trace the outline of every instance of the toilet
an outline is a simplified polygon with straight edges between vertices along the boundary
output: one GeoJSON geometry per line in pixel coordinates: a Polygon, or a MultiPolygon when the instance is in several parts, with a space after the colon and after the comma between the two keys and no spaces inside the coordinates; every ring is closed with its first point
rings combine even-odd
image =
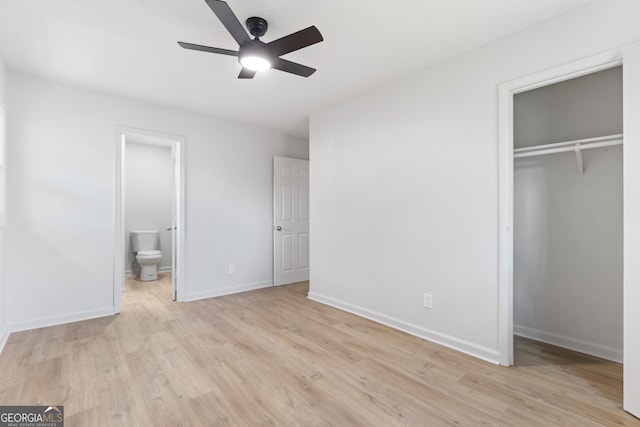
{"type": "Polygon", "coordinates": [[[158,280],[157,267],[162,258],[162,252],[158,250],[159,234],[158,230],[140,230],[138,231],[132,231],[130,236],[131,240],[132,251],[136,254],[136,260],[141,267],[140,280],[145,281],[158,280]]]}

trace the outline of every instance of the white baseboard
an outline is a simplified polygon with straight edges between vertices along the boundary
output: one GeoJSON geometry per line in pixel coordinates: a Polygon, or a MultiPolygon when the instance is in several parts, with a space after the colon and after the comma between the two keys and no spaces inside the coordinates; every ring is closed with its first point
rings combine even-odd
{"type": "Polygon", "coordinates": [[[623,363],[623,350],[569,337],[514,324],[513,328],[515,335],[531,339],[594,356],[619,363],[623,363]]]}
{"type": "Polygon", "coordinates": [[[113,315],[114,311],[114,307],[102,308],[104,309],[91,310],[55,316],[39,318],[9,324],[9,332],[16,332],[63,324],[86,320],[113,315]]]}
{"type": "Polygon", "coordinates": [[[259,289],[273,286],[273,281],[265,281],[240,285],[218,289],[214,289],[205,291],[191,293],[187,293],[183,302],[189,302],[204,299],[222,296],[259,289]]]}
{"type": "MultiPolygon", "coordinates": [[[[157,270],[159,272],[170,272],[172,271],[172,267],[170,266],[166,266],[162,267],[158,267],[157,270]]],[[[128,276],[137,275],[131,270],[125,270],[125,275],[128,276]]]]}
{"type": "Polygon", "coordinates": [[[499,364],[500,357],[498,351],[494,349],[488,348],[445,334],[444,334],[377,312],[313,292],[309,292],[308,298],[312,300],[359,316],[415,336],[450,348],[486,361],[495,364],[499,364]]]}
{"type": "Polygon", "coordinates": [[[1,354],[4,347],[10,335],[9,329],[6,325],[0,332],[0,354],[1,354]]]}

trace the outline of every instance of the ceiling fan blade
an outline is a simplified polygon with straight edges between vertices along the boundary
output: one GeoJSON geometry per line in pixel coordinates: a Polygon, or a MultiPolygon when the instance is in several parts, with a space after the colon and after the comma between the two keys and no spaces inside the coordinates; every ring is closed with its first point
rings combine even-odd
{"type": "Polygon", "coordinates": [[[273,61],[272,68],[275,69],[305,77],[308,77],[314,73],[316,69],[309,67],[290,61],[280,58],[278,58],[273,61]]]}
{"type": "Polygon", "coordinates": [[[207,52],[227,55],[232,56],[238,56],[240,52],[231,50],[212,47],[183,42],[178,41],[178,44],[182,47],[186,49],[201,51],[207,52]]]}
{"type": "Polygon", "coordinates": [[[240,45],[247,41],[251,40],[248,34],[236,16],[232,11],[226,2],[219,0],[206,0],[207,5],[211,8],[221,22],[236,41],[240,45]]]}
{"type": "Polygon", "coordinates": [[[310,27],[288,35],[273,41],[267,44],[275,56],[280,56],[285,54],[314,44],[323,41],[323,37],[319,31],[315,26],[310,26],[310,27]]]}
{"type": "Polygon", "coordinates": [[[238,74],[238,79],[253,79],[253,78],[257,72],[255,71],[244,68],[242,68],[242,69],[239,75],[238,74]]]}

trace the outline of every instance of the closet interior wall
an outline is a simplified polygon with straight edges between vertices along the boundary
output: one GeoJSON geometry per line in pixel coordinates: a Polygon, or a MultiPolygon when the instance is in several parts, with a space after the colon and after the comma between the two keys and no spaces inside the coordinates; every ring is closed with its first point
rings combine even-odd
{"type": "MultiPolygon", "coordinates": [[[[622,275],[623,241],[622,145],[609,147],[586,149],[580,152],[584,173],[579,172],[576,153],[572,152],[539,155],[514,159],[514,333],[620,362],[623,345],[623,294],[622,275]]],[[[622,133],[622,66],[514,95],[514,141],[515,149],[622,133]]]]}

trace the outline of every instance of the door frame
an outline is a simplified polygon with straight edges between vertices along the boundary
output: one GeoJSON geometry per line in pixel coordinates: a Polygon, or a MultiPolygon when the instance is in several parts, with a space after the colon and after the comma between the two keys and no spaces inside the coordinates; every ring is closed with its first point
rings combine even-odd
{"type": "Polygon", "coordinates": [[[184,278],[184,250],[185,228],[185,157],[184,152],[185,138],[180,136],[122,126],[118,126],[116,130],[115,169],[114,179],[115,187],[115,232],[114,255],[113,306],[114,313],[120,313],[122,296],[125,284],[125,259],[127,239],[124,232],[125,217],[124,219],[125,207],[124,199],[125,191],[125,146],[127,137],[135,136],[148,140],[150,144],[157,145],[170,146],[172,153],[174,184],[173,192],[174,218],[174,229],[172,245],[175,249],[173,256],[172,271],[173,292],[172,299],[179,301],[185,301],[184,278]]]}
{"type": "Polygon", "coordinates": [[[498,281],[499,299],[498,338],[499,364],[505,366],[512,366],[514,361],[513,336],[513,222],[513,179],[514,171],[513,152],[514,148],[513,135],[513,98],[515,94],[593,73],[623,64],[623,49],[616,49],[519,78],[499,85],[498,92],[498,169],[499,192],[498,281]]]}

